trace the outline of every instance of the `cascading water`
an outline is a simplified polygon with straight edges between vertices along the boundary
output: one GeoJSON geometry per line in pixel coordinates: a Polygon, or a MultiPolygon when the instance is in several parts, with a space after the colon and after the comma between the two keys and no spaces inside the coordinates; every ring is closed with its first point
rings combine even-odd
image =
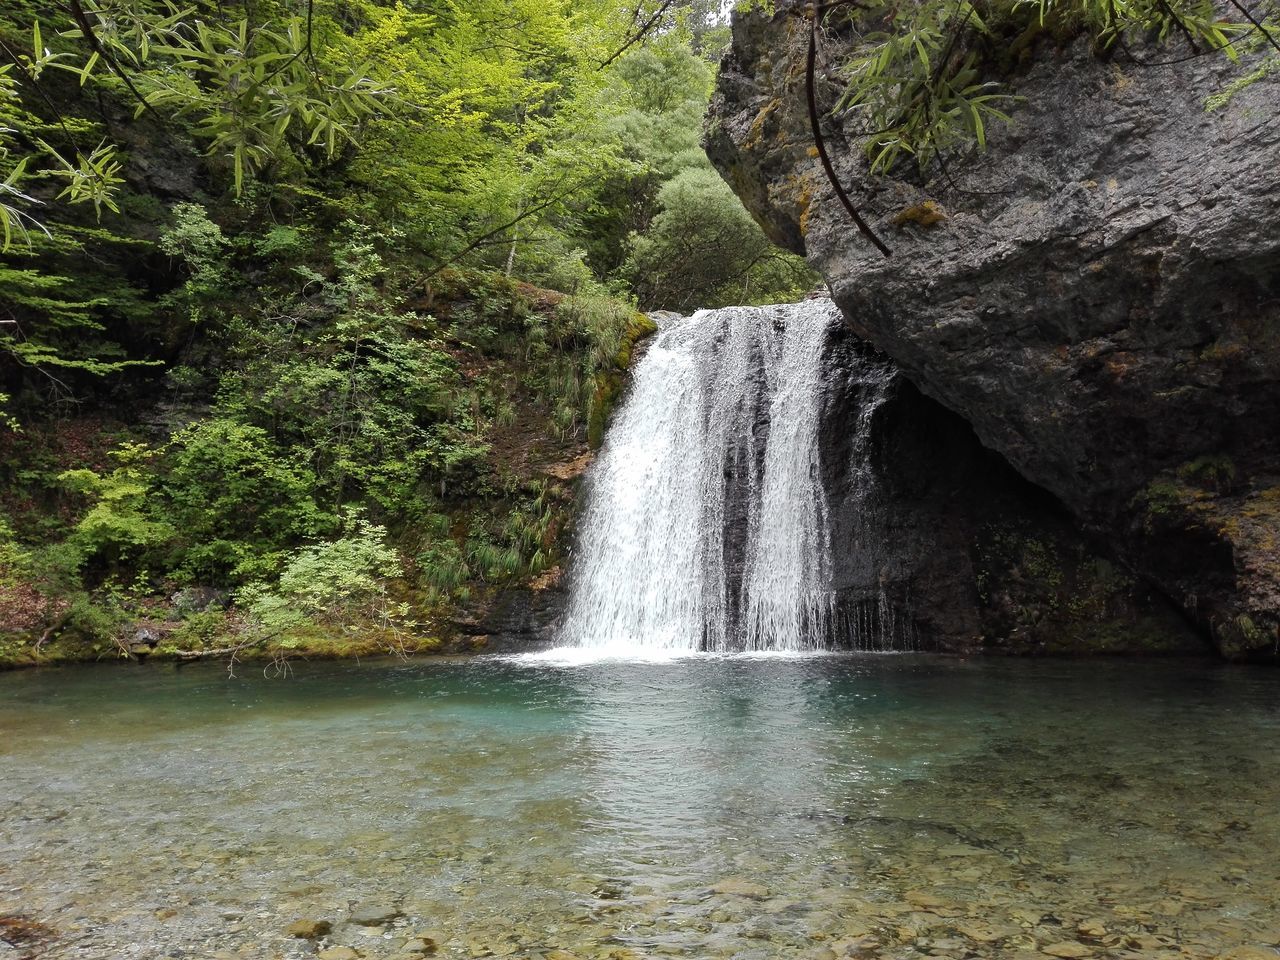
{"type": "Polygon", "coordinates": [[[601,456],[590,474],[586,508],[581,525],[569,607],[561,638],[568,645],[621,654],[661,651],[804,650],[825,646],[832,599],[828,514],[819,461],[818,433],[823,409],[823,350],[840,314],[829,301],[817,300],[788,306],[707,311],[666,323],[636,369],[633,387],[608,434],[601,456]]]}

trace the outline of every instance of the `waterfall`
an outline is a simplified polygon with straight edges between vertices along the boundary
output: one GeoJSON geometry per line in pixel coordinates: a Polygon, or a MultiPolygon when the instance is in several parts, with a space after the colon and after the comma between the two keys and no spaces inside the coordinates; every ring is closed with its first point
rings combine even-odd
{"type": "Polygon", "coordinates": [[[609,431],[599,458],[589,473],[562,643],[607,652],[771,650],[796,651],[825,647],[831,610],[831,551],[827,506],[818,458],[824,387],[824,347],[840,314],[828,300],[776,307],[723,309],[665,322],[636,369],[632,388],[609,431]]]}

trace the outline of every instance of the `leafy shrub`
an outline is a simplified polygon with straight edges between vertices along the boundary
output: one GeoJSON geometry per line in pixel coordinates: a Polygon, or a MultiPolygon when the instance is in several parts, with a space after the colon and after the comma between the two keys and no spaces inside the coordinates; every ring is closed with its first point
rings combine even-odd
{"type": "Polygon", "coordinates": [[[362,518],[349,517],[350,531],[339,539],[305,546],[290,554],[276,582],[258,581],[239,591],[238,602],[266,633],[274,635],[308,622],[342,625],[371,621],[382,624],[405,621],[408,609],[391,601],[385,583],[403,573],[400,557],[386,542],[387,530],[362,518]]]}
{"type": "Polygon", "coordinates": [[[225,297],[231,268],[227,257],[229,244],[218,225],[210,219],[204,207],[194,203],[178,203],[172,210],[173,224],[162,233],[157,245],[162,252],[182,262],[187,270],[188,278],[180,290],[166,298],[166,302],[184,306],[192,320],[200,320],[205,316],[207,300],[225,297]]]}
{"type": "Polygon", "coordinates": [[[254,253],[259,257],[276,260],[286,260],[301,256],[309,250],[313,241],[309,238],[309,231],[300,227],[281,225],[274,225],[253,243],[254,253]]]}
{"type": "Polygon", "coordinates": [[[124,628],[127,619],[121,610],[114,606],[95,602],[88,594],[76,593],[70,599],[70,604],[64,616],[63,626],[64,630],[85,640],[99,644],[116,641],[124,628]]]}
{"type": "Polygon", "coordinates": [[[227,616],[224,610],[212,608],[204,611],[191,613],[183,619],[182,624],[166,638],[165,646],[181,650],[189,650],[207,648],[219,642],[227,629],[227,616]]]}
{"type": "Polygon", "coordinates": [[[262,428],[219,418],[194,425],[174,436],[158,486],[163,501],[158,507],[175,530],[180,569],[187,578],[218,584],[232,583],[274,567],[277,557],[273,556],[304,537],[318,535],[334,529],[336,518],[315,503],[315,475],[275,444],[262,428]]]}
{"type": "Polygon", "coordinates": [[[425,585],[429,599],[436,602],[457,596],[458,592],[472,576],[464,551],[446,532],[430,541],[415,557],[419,580],[425,585]]]}
{"type": "Polygon", "coordinates": [[[141,558],[143,554],[168,542],[175,535],[171,523],[153,517],[150,510],[154,480],[146,466],[156,453],[142,444],[126,443],[110,454],[119,465],[109,472],[101,475],[87,469],[66,471],[57,478],[66,489],[90,499],[89,509],[75,526],[71,540],[85,562],[97,560],[110,569],[141,558]]]}
{"type": "Polygon", "coordinates": [[[0,587],[10,586],[22,581],[29,575],[31,567],[31,557],[27,550],[17,542],[14,531],[7,516],[0,514],[0,587]]]}

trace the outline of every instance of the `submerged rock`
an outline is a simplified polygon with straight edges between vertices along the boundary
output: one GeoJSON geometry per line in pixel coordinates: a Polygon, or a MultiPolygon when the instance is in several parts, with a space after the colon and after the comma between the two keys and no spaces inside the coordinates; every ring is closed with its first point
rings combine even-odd
{"type": "Polygon", "coordinates": [[[402,911],[398,905],[385,902],[366,902],[358,905],[352,909],[349,919],[351,923],[362,926],[379,926],[384,925],[402,916],[402,911]]]}
{"type": "Polygon", "coordinates": [[[712,893],[722,895],[739,896],[751,899],[763,900],[770,896],[770,889],[765,885],[742,878],[730,877],[719,881],[711,887],[712,893]]]}
{"type": "Polygon", "coordinates": [[[407,939],[401,945],[402,952],[409,954],[416,954],[420,955],[433,954],[439,949],[439,940],[424,936],[416,936],[407,939]]]}
{"type": "MultiPolygon", "coordinates": [[[[892,357],[912,383],[969,422],[983,444],[1000,453],[1025,478],[1053,494],[1086,532],[1104,541],[1199,624],[1228,656],[1274,656],[1280,645],[1280,432],[1275,425],[1280,402],[1280,127],[1274,122],[1280,79],[1273,72],[1218,109],[1206,110],[1205,100],[1239,75],[1223,58],[1203,57],[1141,72],[1123,57],[1104,61],[1083,41],[1060,49],[1041,41],[1025,73],[1009,80],[1020,100],[1007,127],[989,132],[989,152],[950,169],[959,186],[869,177],[852,128],[841,138],[834,118],[829,143],[839,174],[895,255],[886,260],[859,237],[811,155],[798,17],[735,14],[732,49],[722,65],[708,129],[707,152],[772,238],[807,258],[824,274],[852,329],[892,357]],[[910,216],[930,203],[939,216],[910,216]]],[[[832,26],[827,59],[837,63],[850,43],[832,26]]]]}
{"type": "Polygon", "coordinates": [[[212,608],[225,609],[228,605],[230,597],[227,591],[205,586],[185,587],[171,595],[170,601],[177,613],[181,616],[208,611],[212,608]]]}
{"type": "Polygon", "coordinates": [[[1094,955],[1094,950],[1078,942],[1068,941],[1063,941],[1040,947],[1042,953],[1052,957],[1063,958],[1063,960],[1077,960],[1077,958],[1086,958],[1094,955]]]}
{"type": "Polygon", "coordinates": [[[301,919],[289,924],[285,932],[290,936],[302,939],[319,939],[331,931],[332,925],[329,921],[301,919]]]}

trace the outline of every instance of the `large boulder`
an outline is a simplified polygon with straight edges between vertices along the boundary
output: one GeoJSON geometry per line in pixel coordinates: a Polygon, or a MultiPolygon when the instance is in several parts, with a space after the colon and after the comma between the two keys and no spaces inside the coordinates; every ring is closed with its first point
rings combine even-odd
{"type": "MultiPolygon", "coordinates": [[[[1274,656],[1280,643],[1280,109],[1280,73],[1259,81],[1214,110],[1205,101],[1241,74],[1220,56],[1149,68],[1120,56],[1103,60],[1084,39],[1063,45],[1043,40],[1010,83],[1020,98],[1010,124],[990,132],[988,152],[951,162],[948,179],[870,178],[856,140],[830,121],[829,147],[840,176],[894,255],[886,260],[858,234],[823,176],[810,141],[804,86],[807,27],[798,17],[737,14],[709,120],[707,146],[712,160],[774,240],[808,257],[827,279],[852,329],[891,356],[918,388],[967,420],[983,444],[1003,455],[1021,475],[1056,496],[1086,532],[1101,537],[1199,624],[1228,656],[1274,656]],[[931,200],[945,219],[912,215],[931,200]]],[[[823,41],[822,62],[836,66],[850,43],[836,31],[823,41]]],[[[835,86],[822,72],[820,97],[834,104],[835,86]]]]}

